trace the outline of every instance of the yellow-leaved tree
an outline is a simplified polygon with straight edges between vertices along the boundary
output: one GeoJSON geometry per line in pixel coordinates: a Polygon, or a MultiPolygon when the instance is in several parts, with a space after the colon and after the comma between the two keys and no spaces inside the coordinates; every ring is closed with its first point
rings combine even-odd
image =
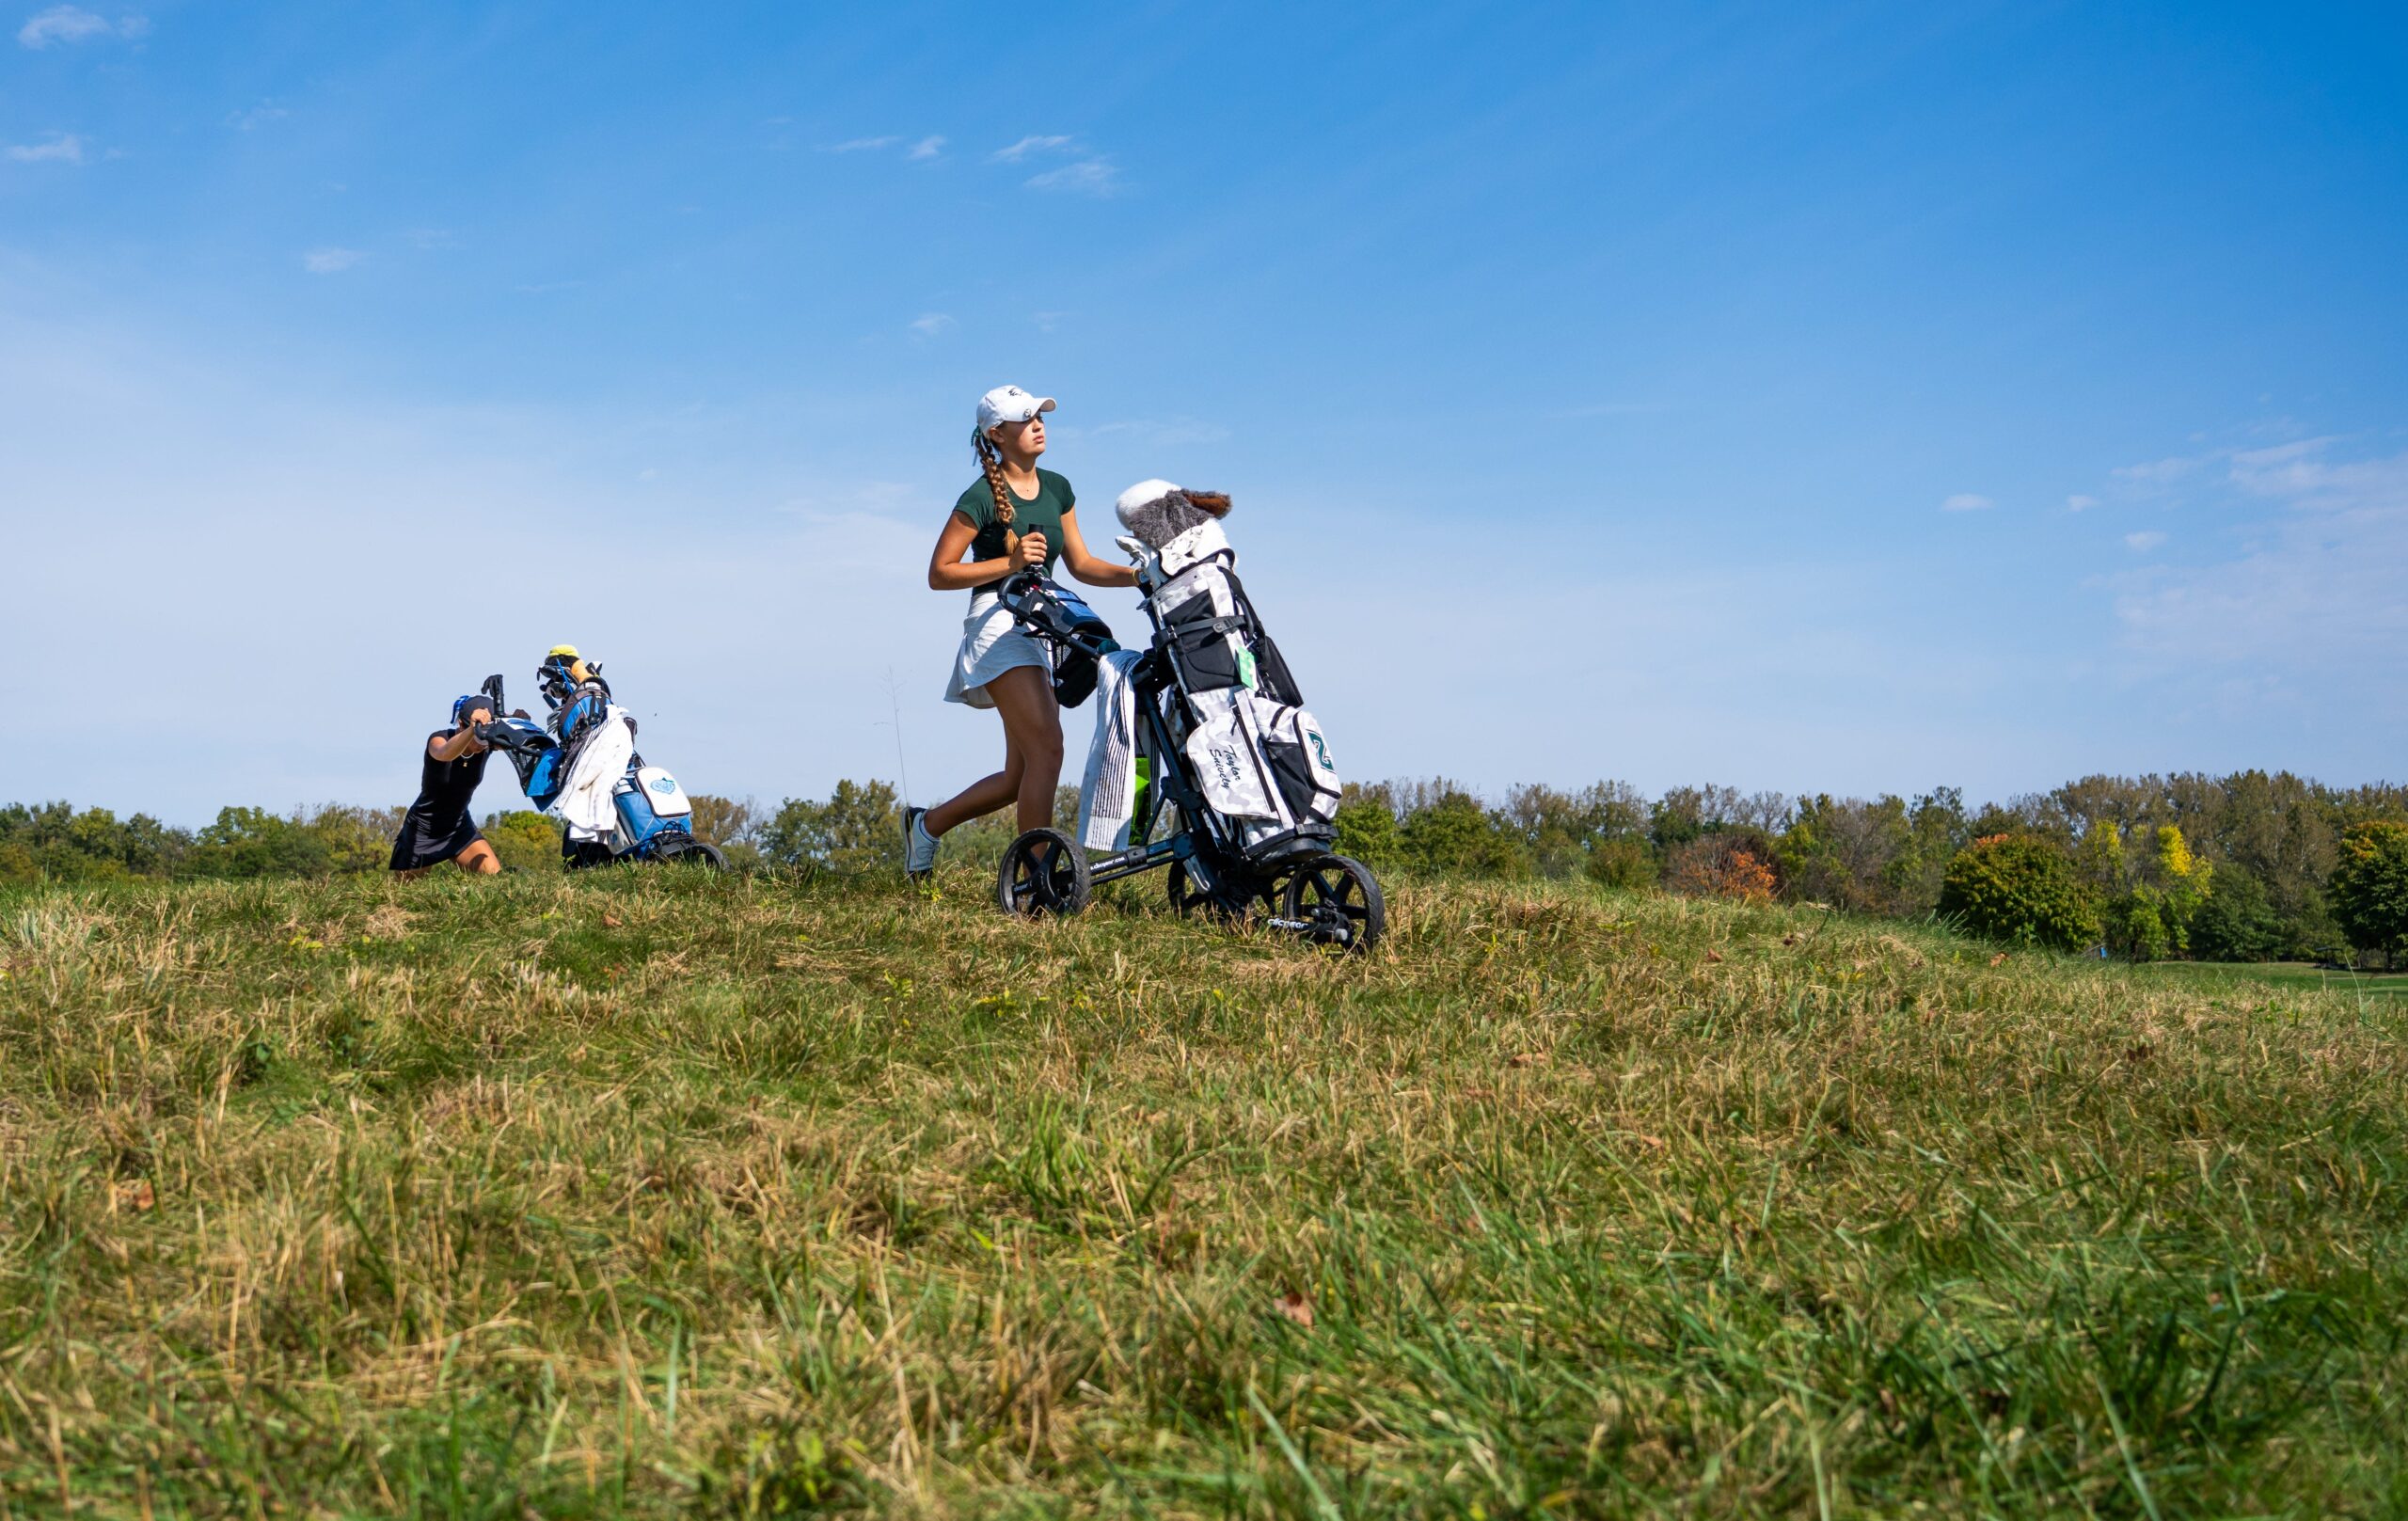
{"type": "Polygon", "coordinates": [[[2178,827],[2169,824],[2157,828],[2149,884],[2159,895],[2158,911],[2166,929],[2172,952],[2188,953],[2193,922],[2211,893],[2213,865],[2195,857],[2178,827]]]}

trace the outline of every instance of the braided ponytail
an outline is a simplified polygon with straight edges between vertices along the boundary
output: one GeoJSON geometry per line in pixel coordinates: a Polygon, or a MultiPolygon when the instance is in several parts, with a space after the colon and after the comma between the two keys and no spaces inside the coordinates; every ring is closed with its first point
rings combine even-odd
{"type": "Polygon", "coordinates": [[[974,449],[992,495],[996,522],[1005,529],[1005,558],[1016,561],[1021,536],[1012,528],[1016,515],[1015,501],[1004,479],[1000,452],[995,443],[983,433],[974,431],[974,449]]]}

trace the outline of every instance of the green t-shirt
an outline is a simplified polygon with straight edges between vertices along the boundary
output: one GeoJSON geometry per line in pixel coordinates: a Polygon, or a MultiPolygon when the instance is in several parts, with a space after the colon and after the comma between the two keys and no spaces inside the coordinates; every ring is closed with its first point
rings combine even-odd
{"type": "MultiPolygon", "coordinates": [[[[1022,499],[1014,491],[1014,518],[1009,530],[1022,535],[1041,530],[1048,548],[1042,569],[1050,578],[1064,547],[1061,519],[1076,503],[1070,483],[1060,474],[1038,468],[1038,492],[1034,499],[1022,499]]],[[[958,499],[955,508],[978,529],[968,558],[973,562],[1000,559],[1006,554],[1005,526],[997,522],[993,494],[984,474],[958,499]]],[[[993,585],[974,589],[974,594],[993,585]]]]}

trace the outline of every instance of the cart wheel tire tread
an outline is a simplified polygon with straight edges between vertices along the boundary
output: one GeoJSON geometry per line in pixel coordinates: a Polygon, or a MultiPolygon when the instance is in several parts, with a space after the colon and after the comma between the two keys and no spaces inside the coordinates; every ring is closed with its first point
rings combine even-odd
{"type": "Polygon", "coordinates": [[[1370,950],[1385,933],[1385,897],[1373,874],[1357,860],[1335,854],[1323,854],[1301,863],[1288,879],[1283,895],[1286,919],[1304,925],[1298,932],[1316,944],[1339,946],[1352,954],[1370,950]]]}
{"type": "Polygon", "coordinates": [[[1084,911],[1092,897],[1092,873],[1084,852],[1066,832],[1041,827],[1020,835],[1006,849],[998,869],[997,904],[1004,912],[1019,917],[1072,916],[1084,911]]]}

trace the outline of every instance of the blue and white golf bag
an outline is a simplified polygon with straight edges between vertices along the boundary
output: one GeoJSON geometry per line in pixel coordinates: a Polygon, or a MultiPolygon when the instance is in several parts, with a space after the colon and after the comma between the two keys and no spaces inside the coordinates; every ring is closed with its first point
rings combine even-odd
{"type": "MultiPolygon", "coordinates": [[[[635,721],[611,700],[609,689],[597,676],[557,694],[546,689],[553,710],[543,725],[525,718],[500,719],[480,730],[481,737],[509,754],[529,801],[562,825],[562,856],[574,866],[612,861],[690,859],[715,865],[724,863],[716,848],[693,837],[690,799],[666,768],[646,764],[635,748],[635,721]]],[[[499,710],[499,678],[492,683],[499,710]]]]}

